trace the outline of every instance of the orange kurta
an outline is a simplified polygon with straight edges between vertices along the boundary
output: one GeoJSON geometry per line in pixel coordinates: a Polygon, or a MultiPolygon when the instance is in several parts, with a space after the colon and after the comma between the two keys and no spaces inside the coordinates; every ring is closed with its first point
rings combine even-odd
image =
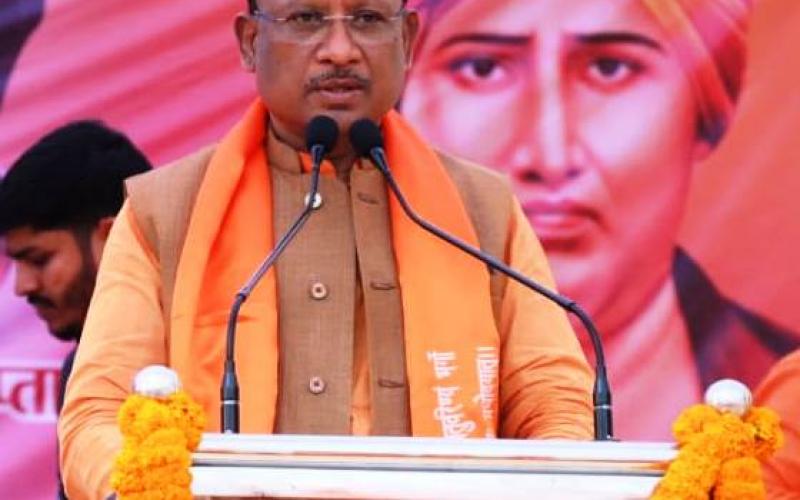
{"type": "MultiPolygon", "coordinates": [[[[167,339],[159,299],[160,281],[159,264],[140,232],[127,204],[122,211],[108,241],[98,277],[98,282],[66,398],[65,407],[59,426],[64,478],[71,498],[101,498],[108,493],[108,475],[113,455],[119,447],[120,438],[115,424],[115,415],[136,372],[148,364],[195,365],[220,356],[215,352],[196,352],[200,357],[189,359],[175,359],[176,352],[186,349],[175,342],[175,328],[167,339]]],[[[500,428],[502,435],[517,437],[559,437],[588,438],[591,434],[591,414],[588,397],[591,377],[578,345],[562,312],[541,298],[514,284],[508,285],[503,301],[501,317],[497,325],[502,343],[500,355],[500,428]]],[[[552,286],[552,281],[542,250],[516,202],[508,231],[508,262],[522,272],[552,286]]],[[[363,384],[355,383],[353,399],[353,430],[369,429],[369,411],[364,411],[364,401],[369,399],[363,384]]],[[[243,406],[243,423],[263,421],[264,399],[248,398],[250,404],[243,406]]],[[[404,304],[406,333],[414,322],[438,322],[429,299],[426,304],[414,305],[411,310],[425,309],[431,316],[416,319],[404,304]]],[[[203,395],[217,393],[217,381],[211,389],[191,378],[183,380],[189,390],[208,408],[212,407],[203,395]]],[[[424,290],[408,294],[416,283],[400,270],[400,282],[404,301],[424,296],[424,290]]],[[[391,141],[387,141],[390,158],[402,173],[403,164],[414,160],[403,157],[401,144],[393,148],[391,141]]],[[[362,373],[367,360],[356,352],[355,373],[362,373]]],[[[463,314],[453,307],[441,307],[441,315],[463,314]]],[[[250,432],[271,432],[269,424],[253,427],[250,432]]],[[[245,388],[252,384],[247,375],[240,372],[241,385],[245,388]]],[[[419,252],[419,246],[413,245],[406,250],[395,248],[397,252],[419,252]]],[[[218,268],[211,276],[231,277],[218,268]]],[[[410,243],[395,234],[395,245],[410,243]]],[[[415,427],[414,434],[424,435],[431,431],[415,427]]],[[[412,379],[412,419],[416,402],[412,379]]],[[[409,378],[419,377],[410,364],[409,378]]],[[[203,317],[195,320],[196,328],[202,328],[203,317]]],[[[437,269],[426,270],[428,276],[437,276],[437,269]]],[[[358,252],[370,252],[369,248],[358,247],[358,252]]],[[[420,199],[414,206],[426,206],[420,199]]],[[[445,295],[451,299],[457,295],[453,292],[445,295]]],[[[482,309],[491,314],[487,303],[482,309]]]]}
{"type": "Polygon", "coordinates": [[[757,389],[755,396],[756,405],[769,407],[779,413],[786,443],[763,468],[769,498],[777,500],[800,500],[800,349],[785,357],[775,365],[757,389]]]}

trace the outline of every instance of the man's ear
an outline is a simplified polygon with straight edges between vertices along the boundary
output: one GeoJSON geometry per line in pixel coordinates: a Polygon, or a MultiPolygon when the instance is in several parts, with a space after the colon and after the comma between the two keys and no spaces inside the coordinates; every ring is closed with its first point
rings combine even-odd
{"type": "Polygon", "coordinates": [[[90,243],[92,255],[97,266],[99,264],[105,244],[107,240],[114,221],[114,217],[109,216],[101,218],[91,232],[90,237],[90,243]]]}
{"type": "Polygon", "coordinates": [[[412,10],[405,15],[404,20],[403,32],[404,40],[403,39],[406,63],[406,67],[410,67],[413,61],[413,52],[418,34],[420,24],[419,15],[416,11],[412,10]]]}
{"type": "Polygon", "coordinates": [[[240,60],[242,68],[249,72],[254,72],[256,59],[255,40],[258,30],[257,22],[250,16],[244,13],[238,13],[234,22],[234,29],[238,41],[240,56],[240,60]]]}

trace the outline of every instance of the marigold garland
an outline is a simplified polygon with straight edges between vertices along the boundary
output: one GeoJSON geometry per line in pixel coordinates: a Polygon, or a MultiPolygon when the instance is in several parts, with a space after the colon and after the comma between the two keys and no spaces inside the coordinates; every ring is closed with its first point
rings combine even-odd
{"type": "Polygon", "coordinates": [[[205,423],[205,415],[201,407],[184,391],[179,391],[165,399],[156,399],[134,394],[128,397],[118,413],[118,424],[124,439],[122,450],[115,460],[111,478],[111,485],[120,500],[191,500],[191,476],[189,469],[191,462],[191,454],[198,446],[205,423]]]}
{"type": "Polygon", "coordinates": [[[698,404],[687,409],[678,417],[673,425],[673,434],[680,448],[678,455],[671,464],[652,496],[653,500],[685,500],[689,499],[706,500],[759,500],[767,498],[759,460],[765,460],[783,445],[783,441],[778,414],[766,408],[751,408],[742,418],[732,413],[721,412],[708,405],[698,404]]]}

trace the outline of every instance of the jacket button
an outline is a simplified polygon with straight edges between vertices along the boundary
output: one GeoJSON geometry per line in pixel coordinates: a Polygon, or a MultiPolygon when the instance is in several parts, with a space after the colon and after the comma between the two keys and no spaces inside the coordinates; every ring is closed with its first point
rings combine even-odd
{"type": "MultiPolygon", "coordinates": [[[[320,208],[323,204],[323,199],[321,193],[317,192],[314,197],[314,200],[312,205],[312,209],[316,210],[320,208]]],[[[310,193],[307,193],[304,198],[304,206],[308,206],[310,199],[310,193]]]]}
{"type": "Polygon", "coordinates": [[[309,384],[309,391],[313,394],[318,395],[324,392],[326,387],[326,383],[321,377],[315,376],[310,379],[309,384]]]}
{"type": "Polygon", "coordinates": [[[325,284],[320,282],[315,282],[311,284],[309,292],[311,297],[315,300],[324,300],[328,295],[328,290],[325,284]]]}

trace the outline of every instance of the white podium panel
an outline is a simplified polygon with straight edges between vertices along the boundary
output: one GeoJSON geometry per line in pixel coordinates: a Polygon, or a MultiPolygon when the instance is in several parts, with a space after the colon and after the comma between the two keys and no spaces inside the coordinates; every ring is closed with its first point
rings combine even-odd
{"type": "Polygon", "coordinates": [[[206,434],[193,459],[193,494],[199,497],[245,498],[404,499],[432,500],[481,499],[647,499],[676,452],[671,443],[634,443],[506,440],[462,440],[423,438],[384,438],[340,436],[236,435],[206,434]]]}

